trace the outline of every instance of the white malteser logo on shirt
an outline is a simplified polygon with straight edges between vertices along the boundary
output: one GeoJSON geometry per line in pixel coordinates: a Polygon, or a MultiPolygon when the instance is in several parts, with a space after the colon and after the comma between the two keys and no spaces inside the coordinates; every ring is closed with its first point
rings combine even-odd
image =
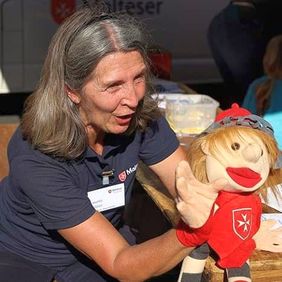
{"type": "Polygon", "coordinates": [[[252,228],[252,209],[250,208],[240,208],[242,209],[238,209],[232,210],[233,224],[233,230],[237,236],[241,238],[242,240],[246,240],[250,234],[250,232],[252,228]]]}
{"type": "Polygon", "coordinates": [[[119,180],[123,182],[126,180],[127,176],[136,171],[138,164],[135,164],[135,165],[121,172],[118,176],[119,180]]]}

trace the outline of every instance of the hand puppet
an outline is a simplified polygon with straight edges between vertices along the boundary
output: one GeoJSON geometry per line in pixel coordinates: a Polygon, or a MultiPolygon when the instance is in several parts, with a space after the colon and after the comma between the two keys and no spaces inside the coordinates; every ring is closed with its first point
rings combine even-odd
{"type": "Polygon", "coordinates": [[[188,257],[184,260],[178,282],[200,282],[206,260],[211,252],[215,255],[217,265],[225,270],[228,281],[251,281],[248,260],[256,246],[253,238],[260,227],[262,208],[259,192],[265,197],[263,191],[265,187],[275,187],[271,184],[276,182],[275,166],[279,153],[271,125],[259,116],[252,114],[244,108],[240,108],[237,104],[233,104],[231,108],[219,113],[213,124],[192,141],[188,149],[188,159],[193,173],[197,179],[203,183],[208,183],[220,178],[225,178],[228,182],[224,190],[220,191],[216,200],[209,224],[213,224],[207,241],[193,250],[188,257]]]}

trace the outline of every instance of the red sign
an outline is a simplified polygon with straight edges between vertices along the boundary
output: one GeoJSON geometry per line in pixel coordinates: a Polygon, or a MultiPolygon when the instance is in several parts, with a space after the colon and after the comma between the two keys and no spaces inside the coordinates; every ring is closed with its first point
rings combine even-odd
{"type": "Polygon", "coordinates": [[[54,20],[57,24],[61,24],[64,20],[66,18],[72,14],[75,10],[76,9],[76,5],[75,0],[51,0],[51,13],[54,20]]]}

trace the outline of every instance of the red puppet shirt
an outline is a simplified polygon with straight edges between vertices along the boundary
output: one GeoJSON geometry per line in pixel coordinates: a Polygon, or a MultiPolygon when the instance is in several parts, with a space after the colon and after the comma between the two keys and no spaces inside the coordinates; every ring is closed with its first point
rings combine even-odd
{"type": "Polygon", "coordinates": [[[215,203],[219,206],[219,209],[214,213],[213,226],[208,243],[212,249],[216,252],[219,257],[217,264],[221,267],[225,268],[236,267],[241,267],[251,255],[255,247],[255,243],[252,237],[258,231],[260,224],[262,210],[260,198],[256,195],[252,193],[248,194],[244,193],[241,194],[221,191],[215,203]]]}

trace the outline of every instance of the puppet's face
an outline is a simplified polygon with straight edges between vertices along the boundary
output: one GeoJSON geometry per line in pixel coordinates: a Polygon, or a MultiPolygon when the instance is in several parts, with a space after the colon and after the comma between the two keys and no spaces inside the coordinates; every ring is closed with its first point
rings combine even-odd
{"type": "Polygon", "coordinates": [[[251,136],[247,134],[244,134],[239,137],[235,137],[233,140],[227,141],[227,146],[219,143],[217,152],[210,153],[208,144],[203,144],[202,149],[207,156],[206,163],[206,167],[208,179],[210,182],[222,177],[228,180],[229,185],[225,190],[232,192],[251,192],[256,190],[264,183],[268,176],[270,168],[269,156],[266,147],[260,138],[256,136],[251,136]]]}

